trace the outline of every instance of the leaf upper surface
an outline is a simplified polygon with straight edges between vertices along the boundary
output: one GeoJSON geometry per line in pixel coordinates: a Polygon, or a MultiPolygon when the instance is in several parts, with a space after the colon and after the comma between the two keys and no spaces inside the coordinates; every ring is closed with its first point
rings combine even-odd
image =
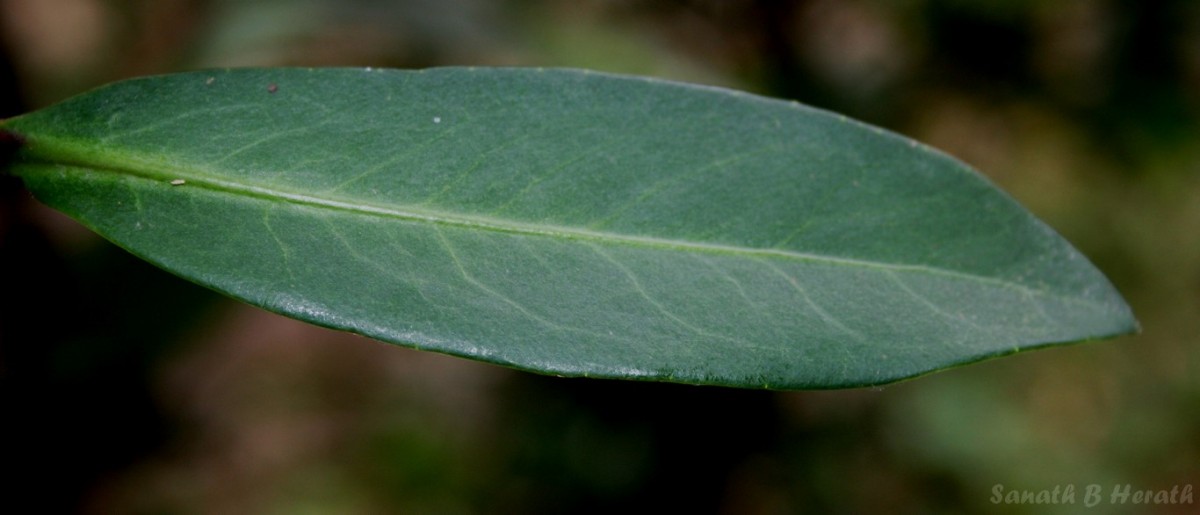
{"type": "Polygon", "coordinates": [[[914,141],[818,109],[727,90],[570,70],[445,68],[422,71],[338,69],[252,69],[179,74],[117,83],[4,124],[25,141],[13,170],[39,199],[75,217],[121,246],[184,277],[287,316],[403,344],[547,373],[776,388],[822,388],[878,384],[1026,348],[1105,337],[1137,327],[1128,307],[1100,272],[1054,232],[965,165],[914,141]]]}

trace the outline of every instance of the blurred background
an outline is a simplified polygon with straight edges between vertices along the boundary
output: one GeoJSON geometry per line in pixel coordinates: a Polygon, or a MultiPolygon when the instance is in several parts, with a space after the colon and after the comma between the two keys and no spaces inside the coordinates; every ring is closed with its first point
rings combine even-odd
{"type": "Polygon", "coordinates": [[[582,67],[732,87],[828,108],[914,137],[970,162],[1072,241],[1105,272],[1130,301],[1144,328],[1138,336],[1021,354],[881,388],[820,392],[763,392],[662,384],[550,378],[392,346],[312,327],[233,302],[142,263],[36,202],[9,176],[0,181],[0,264],[4,271],[0,311],[0,468],[4,469],[0,509],[53,513],[588,513],[620,510],[746,514],[805,513],[1079,513],[1086,485],[1100,484],[1107,498],[1086,513],[1195,513],[1198,505],[1114,506],[1107,497],[1116,484],[1142,490],[1200,485],[1200,3],[1188,0],[811,0],[805,1],[633,0],[0,0],[2,116],[12,116],[120,78],[201,68],[261,65],[416,67],[460,64],[582,67]],[[1074,505],[1018,506],[992,503],[994,485],[1012,489],[1078,488],[1074,505]]]}

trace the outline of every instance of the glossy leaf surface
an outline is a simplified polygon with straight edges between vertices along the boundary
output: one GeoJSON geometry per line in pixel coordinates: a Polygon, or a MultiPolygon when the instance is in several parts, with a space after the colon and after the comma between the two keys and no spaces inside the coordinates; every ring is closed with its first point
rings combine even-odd
{"type": "Polygon", "coordinates": [[[1104,277],[1064,240],[965,165],[908,139],[814,108],[725,90],[568,70],[438,69],[424,71],[268,69],[191,73],[120,82],[4,124],[24,141],[12,170],[40,200],[71,215],[128,250],[193,281],[278,313],[396,343],[552,374],[646,379],[767,388],[825,388],[877,384],[1032,347],[1112,336],[1137,327],[1128,307],[1104,277]]]}

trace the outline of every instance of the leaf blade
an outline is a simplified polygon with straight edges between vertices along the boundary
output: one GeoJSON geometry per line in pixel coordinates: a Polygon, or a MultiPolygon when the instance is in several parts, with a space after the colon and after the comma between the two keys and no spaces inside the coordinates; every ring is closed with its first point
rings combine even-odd
{"type": "Polygon", "coordinates": [[[964,165],[902,138],[810,108],[716,89],[572,71],[438,69],[426,72],[367,72],[359,70],[249,70],[169,76],[122,83],[5,124],[29,140],[15,171],[41,199],[164,268],[270,310],[389,341],[549,373],[783,388],[839,387],[882,383],[1029,347],[1101,337],[1134,329],[1132,314],[1106,279],[1067,243],[964,165]]]}

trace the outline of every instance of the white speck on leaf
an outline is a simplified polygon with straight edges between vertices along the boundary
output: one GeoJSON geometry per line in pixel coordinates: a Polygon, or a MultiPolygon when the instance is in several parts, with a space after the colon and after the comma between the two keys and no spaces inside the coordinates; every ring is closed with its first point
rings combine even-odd
{"type": "Polygon", "coordinates": [[[177,179],[170,181],[170,185],[177,186],[185,184],[187,182],[183,179],[177,179]]]}
{"type": "Polygon", "coordinates": [[[436,124],[441,122],[441,118],[439,117],[434,117],[432,122],[436,124]]]}

